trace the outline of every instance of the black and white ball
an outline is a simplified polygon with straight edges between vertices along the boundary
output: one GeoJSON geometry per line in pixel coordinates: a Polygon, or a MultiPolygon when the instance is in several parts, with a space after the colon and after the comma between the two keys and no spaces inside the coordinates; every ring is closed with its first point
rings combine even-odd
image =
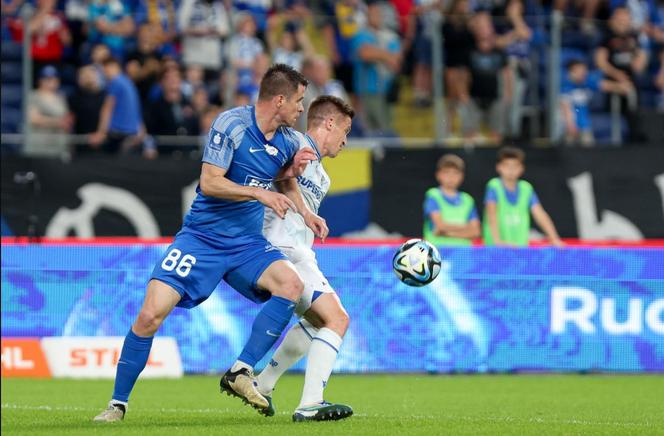
{"type": "Polygon", "coordinates": [[[411,239],[400,246],[393,259],[393,269],[398,278],[404,283],[410,286],[420,287],[431,283],[439,274],[441,267],[441,258],[439,252],[433,245],[426,241],[419,239],[411,239]]]}

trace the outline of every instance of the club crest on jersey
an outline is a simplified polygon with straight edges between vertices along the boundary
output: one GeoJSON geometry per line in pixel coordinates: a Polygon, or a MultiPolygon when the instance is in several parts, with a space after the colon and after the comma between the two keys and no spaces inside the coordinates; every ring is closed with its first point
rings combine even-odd
{"type": "Polygon", "coordinates": [[[252,147],[249,148],[250,153],[255,153],[264,151],[271,156],[275,156],[278,154],[278,150],[276,147],[272,146],[269,144],[265,144],[264,143],[263,148],[257,147],[256,148],[252,147]]]}
{"type": "Polygon", "coordinates": [[[224,141],[224,137],[222,133],[214,129],[212,129],[211,136],[211,138],[209,142],[209,147],[215,150],[220,150],[223,142],[224,141]]]}
{"type": "Polygon", "coordinates": [[[265,149],[267,153],[271,156],[276,156],[278,153],[278,149],[275,147],[268,144],[265,144],[265,149]]]}

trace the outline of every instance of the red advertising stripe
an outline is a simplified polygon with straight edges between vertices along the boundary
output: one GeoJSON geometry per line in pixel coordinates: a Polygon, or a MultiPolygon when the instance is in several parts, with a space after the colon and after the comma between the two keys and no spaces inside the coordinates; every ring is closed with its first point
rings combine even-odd
{"type": "MultiPolygon", "coordinates": [[[[126,237],[101,237],[85,239],[72,237],[54,239],[48,238],[8,237],[2,237],[0,242],[4,245],[26,245],[30,244],[51,245],[127,245],[140,244],[144,245],[169,244],[173,241],[173,237],[148,238],[126,237]]],[[[609,247],[632,248],[664,248],[664,239],[646,239],[639,241],[595,241],[575,239],[563,239],[567,246],[574,247],[609,247]]],[[[396,246],[411,238],[389,239],[363,239],[327,238],[324,243],[317,241],[316,245],[325,246],[378,246],[387,245],[396,246]]],[[[536,241],[531,243],[530,247],[539,247],[550,246],[547,242],[536,241]]],[[[482,246],[481,240],[476,240],[473,245],[482,246]]]]}

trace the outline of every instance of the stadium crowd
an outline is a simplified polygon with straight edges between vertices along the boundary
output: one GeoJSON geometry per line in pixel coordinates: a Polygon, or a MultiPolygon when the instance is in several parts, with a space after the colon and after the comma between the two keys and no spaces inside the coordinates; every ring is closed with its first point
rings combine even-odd
{"type": "MultiPolygon", "coordinates": [[[[360,114],[352,132],[354,136],[396,136],[392,109],[396,103],[428,108],[432,104],[432,29],[443,36],[444,81],[449,123],[455,133],[472,142],[484,137],[495,143],[524,136],[524,112],[532,103],[534,94],[546,95],[546,51],[551,10],[564,11],[561,62],[561,122],[553,136],[568,143],[594,144],[593,112],[608,112],[608,94],[619,94],[629,141],[640,141],[640,108],[664,111],[664,32],[661,3],[650,0],[395,0],[382,2],[353,0],[312,2],[284,0],[30,0],[34,10],[27,23],[20,16],[26,0],[2,0],[2,41],[17,46],[27,25],[32,35],[33,91],[29,97],[28,110],[33,137],[24,152],[57,156],[70,150],[65,133],[87,135],[77,151],[104,151],[141,150],[146,157],[198,147],[165,147],[152,137],[204,135],[221,109],[256,101],[259,80],[271,63],[284,63],[301,70],[310,81],[305,106],[320,94],[332,94],[351,101],[360,114]],[[429,22],[436,7],[444,14],[443,25],[435,29],[429,22]],[[530,80],[539,70],[539,81],[530,80]]],[[[3,100],[3,133],[20,130],[8,114],[12,104],[9,96],[3,100]]],[[[3,46],[3,88],[21,83],[6,66],[3,46]]]]}

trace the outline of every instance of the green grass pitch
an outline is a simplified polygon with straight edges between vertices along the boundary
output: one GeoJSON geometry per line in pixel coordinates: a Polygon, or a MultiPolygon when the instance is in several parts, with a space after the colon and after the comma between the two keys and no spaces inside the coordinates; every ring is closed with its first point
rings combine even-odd
{"type": "Polygon", "coordinates": [[[328,400],[347,403],[353,406],[356,414],[343,422],[292,423],[291,414],[298,401],[303,382],[302,375],[289,375],[282,379],[274,396],[277,414],[274,418],[265,418],[238,400],[219,393],[217,376],[190,376],[177,380],[140,380],[135,389],[127,416],[122,423],[94,424],[90,419],[104,407],[112,390],[112,380],[48,380],[2,379],[2,434],[93,435],[147,435],[170,434],[179,436],[209,434],[248,435],[412,435],[484,434],[489,435],[620,435],[664,435],[664,375],[468,375],[438,376],[416,375],[333,375],[326,391],[328,400]]]}

